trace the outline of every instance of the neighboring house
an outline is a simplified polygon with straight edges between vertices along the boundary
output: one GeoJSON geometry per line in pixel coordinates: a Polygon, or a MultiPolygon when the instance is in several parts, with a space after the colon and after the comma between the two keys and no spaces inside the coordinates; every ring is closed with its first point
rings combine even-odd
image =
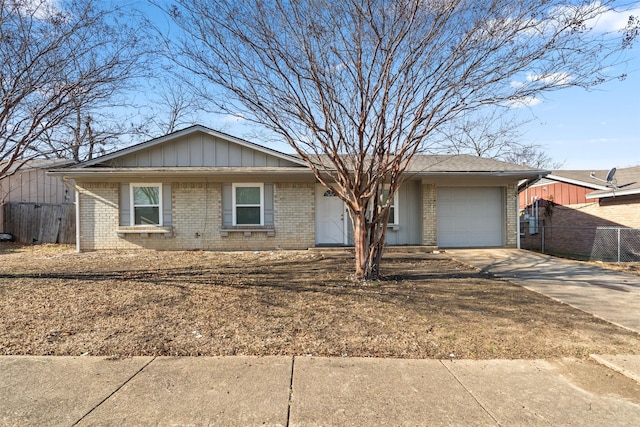
{"type": "MultiPolygon", "coordinates": [[[[608,183],[606,179],[610,171],[604,170],[561,170],[555,171],[543,178],[529,180],[521,184],[519,194],[519,204],[523,211],[522,247],[526,248],[540,249],[541,238],[537,235],[541,225],[548,227],[545,239],[545,249],[568,254],[591,255],[594,250],[594,245],[604,238],[605,231],[617,228],[640,228],[640,166],[617,169],[612,175],[612,180],[608,183]]],[[[613,236],[612,232],[606,231],[613,236]]]]}
{"type": "Polygon", "coordinates": [[[0,178],[0,204],[12,202],[33,203],[72,203],[74,200],[74,192],[70,187],[65,186],[61,178],[56,176],[48,176],[45,172],[49,169],[62,167],[73,164],[73,161],[65,160],[57,160],[35,159],[28,162],[15,172],[10,170],[10,174],[4,177],[0,178]]]}
{"type": "MultiPolygon", "coordinates": [[[[353,244],[353,235],[348,214],[342,201],[316,181],[310,169],[298,158],[200,126],[189,128],[66,168],[51,171],[51,175],[76,180],[77,250],[86,250],[146,248],[164,250],[239,250],[302,249],[324,245],[339,246],[353,244]]],[[[419,156],[413,161],[395,198],[386,241],[388,245],[424,245],[446,247],[475,247],[482,246],[517,247],[518,241],[517,182],[546,172],[512,164],[466,155],[452,156],[419,156]]]]}
{"type": "Polygon", "coordinates": [[[0,179],[0,232],[5,232],[13,234],[22,242],[31,243],[43,242],[50,243],[69,243],[73,242],[75,233],[75,219],[73,206],[75,194],[72,186],[64,184],[60,176],[50,176],[45,172],[49,169],[63,167],[75,163],[68,160],[56,160],[34,159],[21,166],[17,171],[9,170],[10,174],[0,179]]]}

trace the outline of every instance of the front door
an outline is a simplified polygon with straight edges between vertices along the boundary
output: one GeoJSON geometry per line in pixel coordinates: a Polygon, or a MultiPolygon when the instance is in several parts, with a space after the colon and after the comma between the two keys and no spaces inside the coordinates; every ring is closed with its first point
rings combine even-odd
{"type": "Polygon", "coordinates": [[[345,211],[344,202],[333,193],[332,191],[321,185],[316,185],[316,210],[315,214],[316,240],[316,245],[342,245],[346,244],[345,221],[345,211]]]}

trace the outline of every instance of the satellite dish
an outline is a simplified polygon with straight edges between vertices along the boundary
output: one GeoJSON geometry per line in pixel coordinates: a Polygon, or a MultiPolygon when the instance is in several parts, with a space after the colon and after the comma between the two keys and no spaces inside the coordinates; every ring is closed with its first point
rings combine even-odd
{"type": "Polygon", "coordinates": [[[607,183],[611,183],[613,180],[614,176],[616,172],[616,168],[614,166],[608,173],[606,177],[606,181],[607,183]]]}
{"type": "Polygon", "coordinates": [[[615,167],[610,169],[606,177],[606,179],[602,179],[597,177],[594,172],[591,172],[590,175],[591,178],[597,180],[597,181],[606,182],[607,185],[612,187],[617,190],[618,189],[617,184],[618,183],[614,183],[614,176],[616,172],[616,168],[615,167]]]}

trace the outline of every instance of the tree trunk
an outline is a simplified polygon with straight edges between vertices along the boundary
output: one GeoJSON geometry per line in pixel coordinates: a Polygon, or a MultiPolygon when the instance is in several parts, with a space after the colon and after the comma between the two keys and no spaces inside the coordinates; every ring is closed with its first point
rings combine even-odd
{"type": "Polygon", "coordinates": [[[369,240],[367,234],[366,219],[364,215],[354,214],[352,223],[354,230],[355,267],[355,273],[356,279],[367,280],[368,261],[367,263],[369,240]]]}
{"type": "Polygon", "coordinates": [[[355,263],[355,277],[359,280],[376,280],[379,276],[381,259],[384,247],[384,242],[385,232],[380,233],[379,228],[382,224],[373,224],[369,222],[364,214],[352,214],[354,231],[355,263]]]}

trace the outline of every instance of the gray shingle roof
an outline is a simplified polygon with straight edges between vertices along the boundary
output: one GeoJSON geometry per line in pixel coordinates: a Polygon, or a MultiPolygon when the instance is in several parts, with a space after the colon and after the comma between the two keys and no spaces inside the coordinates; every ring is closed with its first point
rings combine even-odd
{"type": "Polygon", "coordinates": [[[511,163],[465,154],[458,155],[422,155],[414,157],[407,171],[414,172],[495,172],[522,172],[530,175],[534,175],[545,171],[511,163]]]}

